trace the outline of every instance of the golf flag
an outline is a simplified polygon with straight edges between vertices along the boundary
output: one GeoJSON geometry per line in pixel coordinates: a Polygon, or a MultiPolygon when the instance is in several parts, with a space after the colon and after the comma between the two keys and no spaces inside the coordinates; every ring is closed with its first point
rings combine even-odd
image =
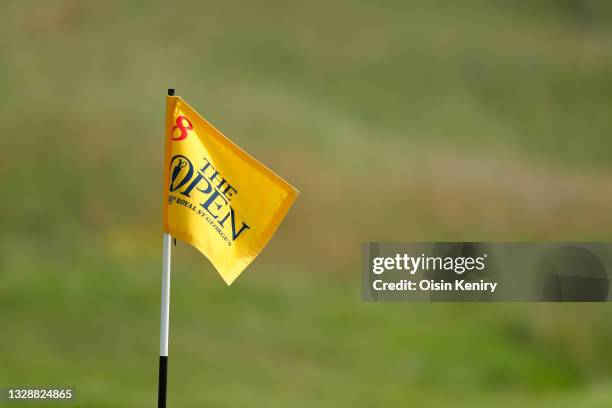
{"type": "Polygon", "coordinates": [[[284,180],[233,143],[201,116],[182,99],[176,96],[168,96],[166,108],[166,129],[164,185],[164,230],[171,235],[194,246],[210,260],[226,283],[230,285],[263,249],[273,235],[297,196],[298,191],[284,180]]]}

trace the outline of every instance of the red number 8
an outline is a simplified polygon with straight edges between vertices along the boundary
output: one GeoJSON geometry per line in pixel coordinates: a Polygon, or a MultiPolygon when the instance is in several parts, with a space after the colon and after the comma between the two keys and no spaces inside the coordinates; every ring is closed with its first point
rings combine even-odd
{"type": "Polygon", "coordinates": [[[179,141],[184,139],[188,136],[188,131],[193,129],[191,122],[184,116],[178,116],[176,120],[176,126],[173,127],[172,132],[172,140],[179,141]],[[180,131],[180,135],[176,137],[173,136],[177,127],[180,131]],[[186,122],[187,126],[184,126],[186,122]]]}

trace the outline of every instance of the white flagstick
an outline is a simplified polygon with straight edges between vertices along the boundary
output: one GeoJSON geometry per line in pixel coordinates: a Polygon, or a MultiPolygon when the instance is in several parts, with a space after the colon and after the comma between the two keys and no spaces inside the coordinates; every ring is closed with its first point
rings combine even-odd
{"type": "Polygon", "coordinates": [[[160,356],[168,357],[168,343],[169,321],[170,284],[171,249],[171,245],[172,237],[167,233],[163,233],[163,259],[162,282],[161,320],[160,331],[160,356]]]}
{"type": "MultiPolygon", "coordinates": [[[[163,233],[163,250],[162,283],[161,312],[160,335],[160,357],[159,376],[158,399],[158,408],[166,408],[167,371],[168,347],[169,321],[170,291],[171,248],[172,238],[169,233],[163,233]]],[[[174,95],[174,89],[168,89],[168,95],[174,95]]]]}

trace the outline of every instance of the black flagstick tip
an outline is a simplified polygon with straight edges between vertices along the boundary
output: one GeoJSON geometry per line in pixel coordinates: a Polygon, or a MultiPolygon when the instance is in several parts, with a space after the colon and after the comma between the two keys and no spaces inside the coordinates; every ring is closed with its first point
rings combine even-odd
{"type": "Polygon", "coordinates": [[[174,96],[175,94],[175,89],[171,88],[169,88],[168,91],[168,95],[170,96],[174,96]]]}

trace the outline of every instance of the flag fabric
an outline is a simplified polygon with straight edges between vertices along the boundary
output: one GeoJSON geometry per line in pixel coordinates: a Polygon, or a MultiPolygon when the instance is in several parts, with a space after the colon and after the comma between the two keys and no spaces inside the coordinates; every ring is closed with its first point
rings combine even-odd
{"type": "Polygon", "coordinates": [[[261,251],[269,241],[298,195],[295,188],[233,143],[201,116],[180,97],[168,96],[166,110],[165,166],[164,177],[164,230],[171,235],[194,246],[210,260],[226,283],[230,285],[261,251]]]}

